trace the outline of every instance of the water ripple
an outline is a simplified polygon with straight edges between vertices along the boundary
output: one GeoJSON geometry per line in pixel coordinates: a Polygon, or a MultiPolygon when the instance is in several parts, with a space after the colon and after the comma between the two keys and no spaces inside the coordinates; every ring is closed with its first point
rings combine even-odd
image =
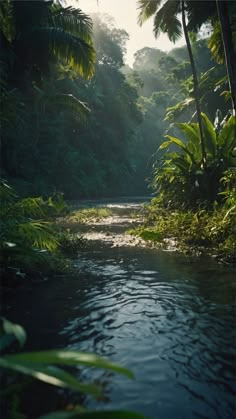
{"type": "MultiPolygon", "coordinates": [[[[101,403],[101,407],[107,408],[136,410],[153,419],[190,419],[194,418],[211,419],[235,419],[236,405],[236,305],[236,290],[235,271],[215,264],[205,259],[191,259],[175,254],[159,252],[153,249],[129,247],[119,248],[105,247],[98,241],[88,249],[83,250],[75,262],[78,272],[78,277],[66,278],[50,285],[39,285],[36,291],[32,290],[24,302],[24,295],[20,295],[20,302],[15,321],[23,324],[29,333],[29,341],[34,340],[36,348],[59,346],[78,349],[82,351],[96,352],[132,369],[137,379],[130,381],[110,373],[85,369],[81,373],[83,377],[100,381],[105,389],[109,400],[101,403]],[[43,310],[38,310],[38,301],[44,301],[43,310]]],[[[119,216],[127,215],[127,207],[115,208],[119,216]]],[[[97,404],[90,403],[91,407],[97,408],[97,404]]]]}
{"type": "Polygon", "coordinates": [[[198,271],[190,270],[186,273],[179,270],[173,273],[173,267],[164,274],[160,262],[149,258],[146,264],[135,257],[128,260],[122,255],[110,257],[106,261],[98,255],[88,262],[85,254],[83,260],[78,263],[90,273],[93,286],[84,288],[82,297],[80,288],[80,304],[75,304],[73,316],[79,316],[68,321],[62,332],[68,338],[68,346],[97,352],[107,356],[113,355],[114,359],[131,367],[137,378],[135,384],[127,384],[118,378],[113,378],[115,385],[110,384],[111,407],[122,407],[121,399],[124,397],[126,407],[138,409],[154,418],[226,418],[233,419],[235,410],[235,365],[236,357],[233,345],[236,341],[235,327],[235,306],[228,297],[234,287],[232,279],[224,288],[225,298],[219,297],[219,284],[214,275],[204,283],[202,277],[200,283],[198,271]]]}

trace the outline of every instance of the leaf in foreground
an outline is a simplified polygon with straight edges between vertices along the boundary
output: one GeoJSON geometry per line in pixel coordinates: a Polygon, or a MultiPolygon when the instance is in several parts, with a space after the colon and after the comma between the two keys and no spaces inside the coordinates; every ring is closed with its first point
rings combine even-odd
{"type": "Polygon", "coordinates": [[[101,391],[96,385],[90,384],[85,384],[80,382],[69,373],[57,367],[49,365],[35,364],[37,363],[19,361],[11,359],[10,360],[11,356],[0,357],[0,367],[10,369],[24,374],[29,375],[34,378],[49,384],[64,388],[69,388],[82,393],[89,394],[95,397],[101,396],[101,391]]]}
{"type": "Polygon", "coordinates": [[[102,357],[93,354],[76,351],[62,350],[50,350],[48,351],[32,352],[9,355],[3,358],[9,361],[22,362],[27,362],[28,365],[35,363],[40,364],[57,364],[75,366],[79,364],[91,367],[106,369],[119,373],[128,377],[129,378],[134,378],[133,373],[128,369],[114,363],[102,357]]]}

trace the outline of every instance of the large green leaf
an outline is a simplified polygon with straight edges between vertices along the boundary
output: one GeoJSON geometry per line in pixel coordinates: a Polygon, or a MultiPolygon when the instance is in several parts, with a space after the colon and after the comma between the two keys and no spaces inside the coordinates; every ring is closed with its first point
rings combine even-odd
{"type": "Polygon", "coordinates": [[[0,367],[13,370],[24,374],[32,376],[34,378],[49,384],[51,384],[59,387],[68,388],[87,394],[97,397],[102,394],[98,387],[92,384],[85,384],[80,382],[69,373],[60,368],[50,365],[45,365],[39,364],[32,362],[28,362],[27,360],[17,359],[17,355],[13,356],[9,355],[0,358],[0,367]]]}
{"type": "Polygon", "coordinates": [[[215,156],[217,151],[217,135],[213,125],[205,113],[201,113],[201,115],[203,122],[203,134],[205,143],[206,151],[207,151],[213,156],[215,156]]]}
{"type": "Polygon", "coordinates": [[[186,175],[189,173],[191,166],[191,160],[190,162],[183,156],[179,155],[172,159],[172,164],[173,164],[180,169],[183,174],[186,175]]]}
{"type": "Polygon", "coordinates": [[[231,116],[227,122],[225,123],[220,132],[218,136],[218,143],[220,147],[225,148],[228,150],[231,150],[235,145],[236,147],[235,140],[235,136],[234,138],[235,132],[236,118],[235,116],[231,116]]]}
{"type": "Polygon", "coordinates": [[[175,144],[185,152],[191,159],[193,163],[195,163],[195,159],[193,155],[188,149],[184,143],[179,139],[175,137],[167,135],[166,138],[168,138],[171,143],[175,144]]]}
{"type": "Polygon", "coordinates": [[[186,145],[187,149],[193,154],[196,161],[201,161],[201,150],[198,143],[195,143],[191,141],[189,141],[186,145]]]}
{"type": "Polygon", "coordinates": [[[107,411],[91,411],[78,413],[74,412],[54,412],[50,414],[42,416],[38,419],[144,419],[144,416],[140,414],[134,412],[124,411],[118,411],[111,410],[107,411]]]}
{"type": "Polygon", "coordinates": [[[51,351],[32,352],[9,355],[3,359],[20,363],[23,362],[28,364],[28,365],[36,363],[37,364],[48,364],[73,365],[85,365],[91,367],[106,369],[125,375],[130,378],[134,378],[132,372],[128,369],[109,361],[109,360],[93,354],[76,351],[62,350],[49,350],[51,351]]]}
{"type": "Polygon", "coordinates": [[[198,124],[192,123],[191,124],[187,123],[176,123],[175,125],[183,132],[186,137],[188,141],[198,145],[200,145],[200,136],[198,124]]]}

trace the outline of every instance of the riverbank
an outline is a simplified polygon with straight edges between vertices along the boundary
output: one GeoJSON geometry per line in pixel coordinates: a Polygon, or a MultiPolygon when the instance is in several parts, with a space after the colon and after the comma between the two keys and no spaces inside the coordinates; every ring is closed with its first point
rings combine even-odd
{"type": "Polygon", "coordinates": [[[129,231],[130,234],[139,237],[155,246],[166,250],[179,251],[189,255],[199,255],[206,254],[211,256],[222,262],[232,264],[236,264],[236,230],[235,213],[228,211],[224,208],[217,207],[208,211],[204,209],[194,211],[188,210],[167,209],[160,205],[158,201],[154,199],[151,204],[145,206],[145,221],[143,225],[135,229],[129,231]]]}
{"type": "Polygon", "coordinates": [[[73,264],[73,260],[77,257],[80,252],[87,248],[92,248],[98,244],[103,247],[119,248],[123,247],[158,248],[165,251],[180,252],[190,256],[209,255],[221,262],[235,265],[236,261],[236,224],[233,219],[233,213],[228,213],[223,209],[216,208],[210,213],[203,209],[197,212],[165,209],[154,200],[150,203],[144,204],[144,200],[138,200],[131,203],[129,199],[122,204],[114,201],[107,202],[99,201],[78,202],[68,206],[65,214],[50,220],[52,229],[57,246],[53,251],[45,250],[31,252],[30,255],[24,254],[10,261],[7,266],[1,268],[1,283],[3,287],[16,288],[29,281],[33,283],[46,281],[50,278],[63,274],[76,274],[76,269],[73,264]]]}
{"type": "Polygon", "coordinates": [[[118,208],[115,204],[111,204],[110,208],[105,207],[95,208],[97,207],[79,209],[71,212],[67,217],[63,219],[64,228],[68,228],[74,233],[82,232],[81,238],[84,240],[84,245],[89,242],[99,242],[106,246],[116,247],[120,247],[124,246],[129,247],[137,246],[142,247],[154,247],[168,251],[177,251],[190,256],[196,256],[207,255],[212,257],[223,263],[236,264],[236,225],[233,221],[233,217],[223,208],[216,208],[210,212],[205,210],[194,211],[174,210],[168,210],[159,205],[154,199],[151,203],[147,203],[143,205],[139,205],[131,211],[131,209],[127,212],[126,208],[118,208]]]}
{"type": "MultiPolygon", "coordinates": [[[[151,241],[136,242],[134,237],[125,232],[129,229],[142,226],[144,222],[142,204],[121,202],[116,204],[108,203],[106,208],[113,214],[99,220],[94,218],[83,223],[74,222],[74,235],[87,238],[71,259],[74,273],[49,278],[49,280],[31,284],[10,294],[5,302],[7,309],[4,314],[10,321],[20,323],[27,331],[28,337],[25,350],[29,351],[62,348],[99,354],[134,371],[136,380],[131,383],[114,375],[85,369],[80,377],[83,381],[101,383],[106,397],[98,402],[86,399],[83,406],[92,409],[126,409],[138,411],[149,419],[192,417],[196,412],[209,418],[224,417],[225,411],[231,418],[235,409],[235,376],[234,367],[235,359],[232,344],[235,340],[235,270],[206,257],[189,257],[179,253],[157,250],[151,241]],[[128,245],[126,238],[132,241],[134,245],[128,245]]],[[[26,417],[36,417],[50,410],[64,409],[68,404],[80,404],[76,396],[69,397],[67,391],[53,392],[35,382],[33,391],[24,393],[25,402],[22,410],[26,417]]],[[[97,200],[92,206],[101,206],[97,200]]]]}

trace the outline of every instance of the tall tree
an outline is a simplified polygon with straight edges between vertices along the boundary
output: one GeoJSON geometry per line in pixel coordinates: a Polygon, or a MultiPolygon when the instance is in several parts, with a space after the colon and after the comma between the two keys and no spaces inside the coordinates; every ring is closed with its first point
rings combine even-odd
{"type": "Polygon", "coordinates": [[[9,68],[9,72],[13,79],[13,83],[20,80],[41,80],[43,76],[49,72],[50,63],[60,60],[72,67],[82,76],[88,78],[92,76],[94,69],[94,63],[95,53],[92,43],[92,20],[79,9],[75,9],[71,7],[64,8],[58,4],[54,4],[53,1],[48,1],[40,0],[36,1],[8,0],[3,0],[0,4],[0,11],[1,31],[0,33],[1,45],[4,52],[4,59],[7,63],[9,68]]]}
{"type": "Polygon", "coordinates": [[[183,25],[183,30],[189,55],[192,70],[195,98],[197,116],[199,125],[202,154],[202,163],[205,168],[206,164],[206,155],[200,107],[199,92],[198,80],[191,45],[188,33],[188,29],[186,21],[186,12],[190,22],[191,22],[192,12],[191,14],[192,9],[187,7],[187,2],[183,0],[166,0],[163,4],[162,0],[139,0],[138,2],[140,10],[139,19],[140,26],[146,20],[152,16],[154,16],[154,34],[156,38],[159,35],[160,31],[166,33],[171,41],[175,42],[182,34],[182,27],[183,25]],[[181,13],[182,19],[182,26],[178,16],[181,13]]]}
{"type": "Polygon", "coordinates": [[[202,162],[203,166],[207,165],[206,164],[206,153],[202,122],[200,104],[199,85],[198,80],[197,73],[193,56],[190,40],[187,27],[185,9],[185,1],[181,0],[181,4],[182,22],[184,34],[188,51],[192,72],[193,78],[194,94],[196,106],[196,111],[199,125],[199,129],[201,142],[202,162]]]}

